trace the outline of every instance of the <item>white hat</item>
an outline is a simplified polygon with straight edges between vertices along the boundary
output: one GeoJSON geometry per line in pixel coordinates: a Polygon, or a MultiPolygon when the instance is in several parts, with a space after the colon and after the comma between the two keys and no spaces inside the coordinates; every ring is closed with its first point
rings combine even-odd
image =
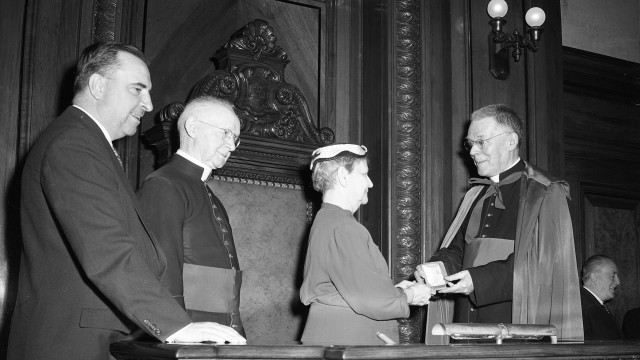
{"type": "Polygon", "coordinates": [[[367,149],[364,145],[348,144],[336,144],[319,148],[313,151],[312,155],[312,159],[310,165],[311,170],[315,169],[314,168],[314,164],[325,161],[332,160],[348,152],[357,157],[362,157],[366,156],[367,149]]]}

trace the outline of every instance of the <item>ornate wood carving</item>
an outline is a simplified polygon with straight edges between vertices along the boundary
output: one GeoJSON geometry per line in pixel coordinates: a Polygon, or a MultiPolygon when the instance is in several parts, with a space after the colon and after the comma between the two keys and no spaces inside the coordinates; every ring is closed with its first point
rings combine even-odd
{"type": "MultiPolygon", "coordinates": [[[[227,99],[233,104],[241,123],[242,144],[232,155],[224,168],[214,171],[221,179],[234,178],[246,179],[260,183],[276,183],[294,185],[302,185],[312,149],[335,142],[334,132],[328,128],[317,128],[304,96],[298,88],[284,80],[284,72],[288,61],[286,52],[275,43],[277,39],[271,26],[264,20],[255,20],[233,34],[228,42],[213,57],[219,68],[197,82],[188,99],[203,95],[209,95],[227,99]]],[[[144,133],[145,138],[158,149],[157,165],[161,165],[177,147],[177,138],[173,126],[183,109],[182,103],[171,103],[160,114],[161,123],[144,133]]]]}
{"type": "Polygon", "coordinates": [[[97,0],[94,4],[94,22],[92,32],[92,38],[94,42],[108,42],[115,41],[115,36],[116,18],[118,6],[118,0],[97,0]]]}
{"type": "MultiPolygon", "coordinates": [[[[404,280],[411,276],[420,261],[421,219],[421,206],[423,194],[421,187],[422,172],[421,147],[421,100],[422,96],[421,85],[421,45],[420,0],[399,0],[395,2],[396,11],[395,26],[396,47],[395,70],[396,87],[394,91],[395,95],[395,129],[396,133],[394,182],[396,192],[395,217],[396,221],[395,238],[396,255],[395,264],[396,281],[404,280]]],[[[420,309],[412,309],[412,314],[408,319],[399,321],[400,343],[419,343],[422,329],[420,309]]]]}

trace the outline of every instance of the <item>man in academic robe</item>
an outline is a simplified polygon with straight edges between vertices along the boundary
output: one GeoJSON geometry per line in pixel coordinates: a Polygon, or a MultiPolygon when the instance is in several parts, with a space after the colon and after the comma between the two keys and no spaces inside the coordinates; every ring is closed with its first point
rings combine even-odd
{"type": "Polygon", "coordinates": [[[160,280],[167,266],[164,254],[159,248],[140,211],[137,199],[111,141],[135,134],[141,117],[153,109],[150,96],[151,82],[146,59],[140,50],[130,45],[97,43],[85,48],[78,62],[73,104],[49,125],[32,148],[27,158],[22,175],[21,199],[22,249],[17,300],[9,338],[7,360],[110,359],[109,346],[140,329],[161,342],[231,341],[238,344],[245,341],[237,332],[215,323],[194,323],[162,284],[160,280]]]}
{"type": "MultiPolygon", "coordinates": [[[[446,318],[431,319],[436,322],[466,322],[530,324],[551,324],[557,326],[558,338],[568,340],[582,340],[583,334],[580,308],[579,285],[571,221],[567,201],[569,194],[568,183],[555,179],[522,160],[519,155],[519,147],[523,141],[523,124],[516,112],[504,104],[485,106],[473,113],[464,145],[476,165],[480,179],[471,179],[472,188],[467,192],[455,218],[445,237],[440,250],[431,257],[430,262],[442,261],[449,275],[445,277],[448,287],[437,292],[444,294],[456,294],[455,313],[443,305],[452,302],[446,299],[429,305],[429,314],[439,313],[446,318]]],[[[418,280],[423,281],[422,266],[414,273],[418,280]]]]}
{"type": "Polygon", "coordinates": [[[241,282],[242,278],[229,219],[224,207],[212,189],[215,183],[209,180],[213,169],[222,168],[231,154],[239,144],[240,124],[232,106],[228,101],[209,96],[202,96],[189,101],[177,122],[180,141],[180,148],[167,164],[148,176],[138,191],[138,195],[160,245],[168,257],[167,275],[162,280],[179,302],[183,305],[194,320],[213,321],[230,327],[245,335],[239,311],[241,282]]]}
{"type": "Polygon", "coordinates": [[[607,307],[605,303],[609,301],[615,297],[617,289],[620,285],[616,264],[612,259],[604,255],[593,255],[583,264],[582,271],[582,278],[583,286],[581,289],[581,301],[585,340],[616,340],[625,339],[615,317],[607,307]]]}

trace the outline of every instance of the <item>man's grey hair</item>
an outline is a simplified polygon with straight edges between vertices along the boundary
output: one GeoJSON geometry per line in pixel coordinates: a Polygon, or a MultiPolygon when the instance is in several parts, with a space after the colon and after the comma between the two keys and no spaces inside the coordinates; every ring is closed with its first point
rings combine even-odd
{"type": "Polygon", "coordinates": [[[583,285],[590,278],[591,274],[601,271],[605,264],[614,262],[613,259],[605,255],[599,254],[594,255],[587,259],[583,265],[581,272],[581,278],[583,285]]]}
{"type": "Polygon", "coordinates": [[[200,115],[205,111],[209,111],[213,107],[220,107],[228,110],[235,114],[233,105],[228,100],[208,95],[202,95],[189,100],[179,118],[177,124],[181,144],[182,143],[187,140],[188,136],[184,128],[187,117],[193,116],[197,118],[202,117],[200,115]]]}
{"type": "Polygon", "coordinates": [[[522,121],[516,112],[510,107],[504,104],[494,104],[486,106],[475,111],[471,115],[471,121],[475,121],[490,117],[494,118],[499,125],[509,129],[515,133],[518,137],[518,149],[523,142],[523,125],[522,121]]]}

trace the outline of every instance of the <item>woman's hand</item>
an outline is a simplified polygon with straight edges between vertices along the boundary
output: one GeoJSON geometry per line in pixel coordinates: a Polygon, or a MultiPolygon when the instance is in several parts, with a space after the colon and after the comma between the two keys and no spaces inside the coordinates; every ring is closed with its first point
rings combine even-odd
{"type": "MultiPolygon", "coordinates": [[[[407,282],[411,284],[411,285],[403,289],[407,298],[408,305],[422,306],[428,304],[431,297],[433,295],[437,292],[428,285],[426,284],[420,284],[413,282],[407,282]]],[[[395,286],[402,284],[403,282],[395,286]]]]}

